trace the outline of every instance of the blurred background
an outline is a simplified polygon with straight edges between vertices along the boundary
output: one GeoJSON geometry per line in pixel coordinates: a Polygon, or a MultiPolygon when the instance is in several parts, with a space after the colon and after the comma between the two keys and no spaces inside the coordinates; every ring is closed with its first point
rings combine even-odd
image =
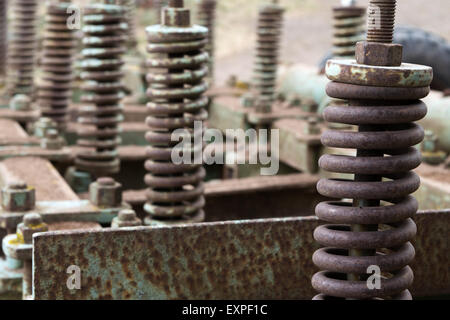
{"type": "MultiPolygon", "coordinates": [[[[216,35],[216,80],[218,84],[225,82],[231,75],[238,75],[241,80],[248,80],[251,75],[251,66],[255,41],[256,20],[259,5],[269,2],[271,0],[218,0],[216,35]]],[[[279,0],[280,4],[286,8],[281,55],[282,64],[299,63],[316,66],[331,47],[332,33],[332,7],[340,4],[340,0],[279,0]]],[[[396,22],[398,26],[411,26],[435,33],[450,41],[450,20],[448,16],[450,12],[450,0],[397,0],[397,17],[396,22]]],[[[139,36],[142,45],[146,36],[144,26],[155,23],[155,12],[150,7],[152,0],[137,0],[143,3],[149,4],[149,9],[138,10],[139,26],[139,36]]],[[[193,17],[195,21],[195,6],[196,0],[185,0],[185,4],[193,10],[193,17]]],[[[367,6],[370,0],[358,0],[357,5],[367,6]]],[[[93,0],[73,0],[74,3],[85,3],[93,0]]]]}

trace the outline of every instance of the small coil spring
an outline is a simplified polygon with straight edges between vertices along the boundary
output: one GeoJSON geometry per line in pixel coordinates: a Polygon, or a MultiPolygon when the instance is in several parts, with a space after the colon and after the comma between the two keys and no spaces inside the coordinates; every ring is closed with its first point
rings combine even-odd
{"type": "Polygon", "coordinates": [[[72,68],[73,55],[77,44],[74,35],[74,31],[68,27],[67,22],[71,15],[67,10],[71,5],[70,0],[66,2],[47,2],[46,5],[45,27],[43,45],[43,55],[41,61],[41,67],[42,71],[41,82],[37,85],[38,89],[37,94],[37,101],[43,117],[50,118],[58,124],[58,128],[63,130],[66,127],[68,119],[68,107],[71,100],[73,75],[72,68]]]}
{"type": "MultiPolygon", "coordinates": [[[[145,220],[145,224],[166,223],[180,223],[204,221],[204,189],[203,182],[205,175],[205,171],[201,164],[173,163],[171,156],[176,143],[171,140],[174,131],[181,128],[191,134],[194,130],[194,121],[204,121],[207,117],[206,107],[209,100],[202,95],[207,89],[205,78],[208,72],[208,55],[204,50],[206,44],[207,31],[204,27],[190,24],[190,11],[183,8],[182,0],[163,10],[164,19],[162,25],[156,25],[147,28],[148,43],[147,50],[150,54],[147,64],[149,71],[146,77],[149,84],[147,94],[151,102],[147,104],[148,115],[146,123],[150,129],[146,134],[146,139],[150,145],[147,150],[148,159],[144,165],[148,173],[145,177],[145,182],[149,188],[147,192],[147,201],[143,209],[150,215],[145,220]]],[[[194,145],[189,152],[194,152],[203,147],[194,145]]],[[[195,133],[203,134],[201,130],[195,133]]]]}
{"type": "Polygon", "coordinates": [[[6,0],[0,0],[0,76],[6,75],[5,74],[6,70],[7,48],[7,17],[8,1],[6,0]]]}
{"type": "Polygon", "coordinates": [[[136,35],[136,27],[135,23],[136,19],[136,0],[119,0],[118,4],[125,8],[126,12],[125,17],[126,15],[126,22],[128,26],[127,39],[127,43],[132,47],[136,46],[137,42],[136,35]]]}
{"type": "Polygon", "coordinates": [[[333,40],[333,53],[334,57],[353,58],[355,54],[355,47],[356,43],[365,39],[365,15],[366,11],[364,7],[344,6],[342,7],[337,7],[333,8],[334,27],[333,40]]]}
{"type": "MultiPolygon", "coordinates": [[[[316,187],[321,195],[336,199],[353,199],[353,203],[342,201],[321,202],[316,208],[316,214],[320,219],[333,223],[318,227],[314,233],[315,240],[325,247],[313,253],[313,261],[322,271],[314,275],[312,282],[314,288],[321,293],[315,299],[343,298],[360,299],[411,299],[408,289],[413,280],[413,272],[408,265],[416,253],[410,242],[416,234],[416,226],[412,219],[418,208],[418,202],[410,195],[419,188],[420,179],[413,171],[421,162],[421,154],[414,146],[422,141],[424,136],[423,128],[413,123],[423,118],[427,111],[426,105],[419,100],[427,95],[432,77],[431,67],[417,68],[411,64],[393,68],[378,66],[376,79],[349,80],[345,75],[330,77],[333,81],[329,83],[326,90],[330,97],[349,101],[348,105],[334,105],[325,109],[324,118],[329,122],[358,126],[358,131],[346,131],[330,130],[323,134],[321,143],[330,148],[356,149],[356,155],[324,155],[319,161],[320,167],[327,171],[340,174],[353,174],[355,179],[322,179],[316,187]],[[397,72],[408,74],[423,72],[422,79],[427,78],[420,86],[389,84],[389,75],[397,72]],[[383,275],[380,288],[371,288],[367,285],[368,269],[371,265],[379,267],[383,275]]],[[[332,60],[327,63],[344,68],[360,68],[351,60],[332,60]]]]}
{"type": "Polygon", "coordinates": [[[121,68],[123,64],[122,56],[126,51],[125,47],[127,26],[125,22],[124,8],[120,6],[107,4],[93,4],[85,7],[83,19],[84,23],[83,30],[84,34],[81,67],[82,71],[80,76],[83,81],[81,88],[84,92],[81,98],[82,103],[87,104],[79,109],[78,120],[79,125],[77,145],[82,147],[76,158],[75,163],[77,169],[97,176],[113,174],[118,172],[120,168],[120,161],[118,157],[117,148],[121,141],[119,136],[120,130],[119,124],[123,121],[122,108],[120,102],[123,97],[123,86],[121,82],[123,75],[121,68]]]}
{"type": "Polygon", "coordinates": [[[282,21],[284,9],[276,3],[271,3],[261,7],[259,11],[257,35],[257,42],[256,55],[254,69],[253,87],[257,101],[256,106],[257,111],[264,112],[270,112],[271,106],[275,99],[275,92],[280,42],[282,27],[282,21]]]}
{"type": "Polygon", "coordinates": [[[214,41],[215,37],[215,23],[217,0],[200,0],[198,11],[198,17],[197,15],[198,24],[207,28],[208,30],[208,42],[206,46],[206,51],[209,55],[210,59],[209,65],[209,78],[213,80],[214,74],[214,57],[215,45],[214,41]]]}
{"type": "Polygon", "coordinates": [[[168,0],[152,0],[152,5],[154,9],[155,13],[156,11],[157,23],[160,24],[161,22],[161,13],[164,7],[165,8],[167,6],[168,2],[168,0]]]}
{"type": "Polygon", "coordinates": [[[36,15],[38,4],[38,0],[15,0],[13,4],[12,34],[9,43],[7,73],[8,92],[11,97],[17,94],[21,94],[32,95],[34,90],[33,85],[33,80],[35,64],[36,38],[36,15]]]}

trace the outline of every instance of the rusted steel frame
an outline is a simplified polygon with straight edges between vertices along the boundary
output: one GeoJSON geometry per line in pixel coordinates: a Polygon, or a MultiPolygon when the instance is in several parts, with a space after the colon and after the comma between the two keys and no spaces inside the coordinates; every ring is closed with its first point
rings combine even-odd
{"type": "MultiPolygon", "coordinates": [[[[144,227],[88,232],[53,232],[38,234],[34,239],[34,299],[174,299],[178,298],[193,299],[310,299],[314,292],[308,280],[316,270],[310,258],[317,246],[312,237],[312,231],[319,223],[316,217],[309,217],[255,220],[246,220],[199,224],[177,227],[144,227]],[[65,270],[71,265],[78,265],[81,271],[81,290],[68,290],[66,284],[68,275],[65,270]]],[[[416,217],[419,233],[414,245],[417,253],[415,262],[412,266],[415,274],[415,281],[412,290],[413,296],[430,296],[450,293],[450,271],[448,267],[448,243],[442,240],[442,234],[448,234],[450,223],[450,210],[436,211],[422,211],[416,217]]]]}
{"type": "Polygon", "coordinates": [[[5,186],[12,182],[23,181],[36,189],[36,200],[41,201],[80,200],[67,184],[63,178],[51,164],[49,161],[41,158],[29,157],[23,157],[21,158],[12,158],[4,160],[0,162],[0,185],[5,186]]]}
{"type": "Polygon", "coordinates": [[[0,147],[7,146],[32,145],[36,145],[39,144],[39,140],[37,138],[31,137],[27,134],[25,130],[20,126],[18,122],[8,119],[2,119],[0,116],[0,147]]]}
{"type": "Polygon", "coordinates": [[[10,212],[0,209],[0,228],[5,228],[7,229],[14,228],[21,222],[24,215],[31,212],[37,212],[43,217],[44,221],[49,223],[70,221],[83,222],[90,222],[109,223],[118,213],[121,209],[130,208],[124,204],[122,206],[115,208],[102,208],[91,204],[89,200],[67,200],[65,201],[38,201],[33,210],[22,212],[10,212]]]}

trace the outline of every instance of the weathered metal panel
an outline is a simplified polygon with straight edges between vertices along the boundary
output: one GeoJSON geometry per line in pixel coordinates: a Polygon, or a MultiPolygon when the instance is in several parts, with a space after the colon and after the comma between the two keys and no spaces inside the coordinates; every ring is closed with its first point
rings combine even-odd
{"type": "Polygon", "coordinates": [[[309,282],[314,270],[310,262],[312,250],[318,248],[311,235],[318,222],[314,217],[196,224],[189,226],[152,228],[144,227],[94,232],[50,232],[34,237],[34,293],[36,299],[273,299],[311,297],[313,292],[309,282]],[[81,290],[69,290],[66,286],[68,275],[65,270],[71,265],[78,265],[81,270],[81,290]]]}
{"type": "MultiPolygon", "coordinates": [[[[177,227],[145,227],[89,232],[50,232],[37,235],[34,239],[34,299],[310,299],[314,294],[309,280],[316,270],[311,260],[312,253],[318,248],[312,237],[313,230],[320,222],[314,217],[293,218],[235,221],[216,223],[208,223],[177,227]],[[70,275],[65,272],[70,265],[78,265],[81,271],[81,290],[69,290],[65,284],[70,275]]],[[[426,296],[450,293],[450,277],[447,236],[450,226],[450,210],[421,212],[415,218],[419,230],[415,246],[417,254],[412,267],[416,276],[412,291],[414,296],[426,296]]]]}

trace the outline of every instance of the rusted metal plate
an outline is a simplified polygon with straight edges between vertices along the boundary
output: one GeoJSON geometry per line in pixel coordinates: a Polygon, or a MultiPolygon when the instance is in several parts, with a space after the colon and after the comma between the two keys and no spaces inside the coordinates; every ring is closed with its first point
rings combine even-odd
{"type": "Polygon", "coordinates": [[[307,298],[313,295],[310,280],[313,270],[310,263],[312,250],[317,248],[311,234],[318,223],[314,217],[215,223],[207,223],[188,226],[151,228],[144,227],[94,232],[53,232],[37,235],[34,240],[34,299],[239,299],[262,299],[307,298]],[[69,290],[66,285],[68,275],[65,270],[71,265],[77,265],[81,271],[81,290],[69,290]]]}
{"type": "MultiPolygon", "coordinates": [[[[52,232],[39,234],[34,237],[34,256],[33,273],[35,299],[309,299],[315,294],[309,281],[316,270],[310,257],[318,247],[312,237],[313,230],[320,222],[314,217],[293,218],[231,221],[218,223],[207,223],[175,227],[142,227],[117,230],[108,229],[94,232],[52,232]],[[81,290],[69,290],[66,285],[69,275],[65,272],[70,265],[79,266],[81,273],[81,290]]],[[[412,291],[414,296],[426,296],[450,293],[450,276],[448,266],[448,241],[442,236],[448,234],[450,223],[450,211],[423,211],[415,217],[419,232],[415,244],[417,255],[412,267],[416,276],[412,291]]]]}

